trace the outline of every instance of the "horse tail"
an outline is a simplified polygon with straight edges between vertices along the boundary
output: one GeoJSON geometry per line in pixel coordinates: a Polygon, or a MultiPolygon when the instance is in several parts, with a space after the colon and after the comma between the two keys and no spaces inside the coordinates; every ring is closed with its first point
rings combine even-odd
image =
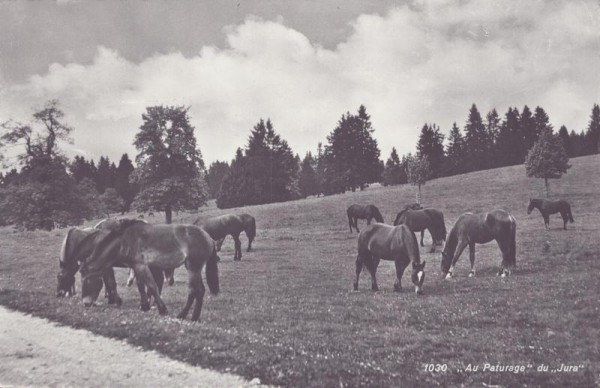
{"type": "Polygon", "coordinates": [[[570,204],[567,203],[567,214],[569,218],[570,223],[574,223],[574,220],[572,215],[571,208],[570,204]]]}
{"type": "Polygon", "coordinates": [[[253,241],[256,236],[256,222],[254,217],[251,217],[248,223],[245,228],[245,232],[248,239],[250,244],[253,241]]]}
{"type": "Polygon", "coordinates": [[[510,216],[510,222],[511,220],[510,227],[510,261],[509,265],[513,266],[511,267],[516,267],[516,221],[514,217],[510,216]]]}
{"type": "Polygon", "coordinates": [[[213,251],[206,265],[206,276],[208,287],[212,295],[217,295],[219,292],[219,285],[218,264],[217,266],[218,258],[216,249],[213,244],[213,251]]]}

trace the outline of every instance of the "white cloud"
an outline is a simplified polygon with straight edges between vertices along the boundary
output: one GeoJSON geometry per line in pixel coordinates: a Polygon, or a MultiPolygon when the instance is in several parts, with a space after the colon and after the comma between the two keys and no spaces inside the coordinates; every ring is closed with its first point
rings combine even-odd
{"type": "Polygon", "coordinates": [[[565,123],[570,129],[583,129],[587,123],[592,105],[600,101],[600,7],[597,2],[463,2],[448,1],[435,3],[423,2],[390,10],[386,15],[362,15],[352,23],[352,33],[334,49],[328,50],[312,43],[300,32],[285,26],[282,21],[265,21],[251,16],[242,24],[226,28],[228,47],[224,49],[206,46],[197,56],[185,57],[177,52],[149,57],[139,63],[131,63],[109,48],[99,46],[92,64],[52,64],[46,74],[32,76],[25,84],[4,85],[0,95],[0,116],[24,120],[30,116],[32,106],[40,106],[46,99],[59,98],[70,122],[76,129],[74,147],[88,152],[96,158],[105,153],[116,161],[123,151],[135,155],[132,143],[146,105],[179,104],[191,106],[191,116],[205,160],[232,159],[236,147],[245,145],[249,131],[260,118],[271,118],[277,131],[301,154],[316,147],[334,127],[341,114],[365,104],[371,116],[385,159],[394,145],[403,153],[413,151],[420,127],[425,122],[436,122],[446,131],[455,120],[462,126],[472,103],[476,103],[483,115],[494,106],[502,114],[511,106],[544,106],[555,128],[565,123]]]}

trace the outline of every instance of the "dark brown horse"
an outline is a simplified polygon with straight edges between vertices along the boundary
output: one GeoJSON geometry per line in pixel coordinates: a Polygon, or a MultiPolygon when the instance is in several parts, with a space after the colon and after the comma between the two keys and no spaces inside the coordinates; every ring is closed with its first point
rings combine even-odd
{"type": "Polygon", "coordinates": [[[160,315],[167,315],[167,308],[160,296],[159,290],[152,273],[151,268],[163,270],[176,268],[185,263],[189,278],[189,291],[187,301],[178,317],[184,319],[195,301],[192,317],[193,321],[199,320],[205,289],[202,280],[201,271],[206,263],[206,278],[211,293],[218,294],[219,284],[217,262],[218,258],[214,241],[203,229],[193,225],[153,225],[137,220],[119,220],[119,226],[111,229],[98,231],[96,236],[92,235],[87,237],[95,239],[96,243],[92,254],[83,260],[81,271],[83,275],[82,295],[85,306],[90,306],[96,300],[102,285],[99,275],[119,261],[134,269],[140,294],[142,311],[147,311],[150,307],[146,292],[146,287],[155,300],[160,315]]]}
{"type": "Polygon", "coordinates": [[[516,219],[505,211],[497,209],[486,213],[476,214],[467,212],[460,216],[451,230],[443,250],[441,265],[442,275],[448,278],[452,277],[455,264],[465,248],[469,245],[471,268],[470,277],[475,275],[474,263],[475,259],[475,245],[486,243],[496,239],[503,258],[498,275],[505,276],[510,275],[510,270],[516,266],[516,219]]]}
{"type": "Polygon", "coordinates": [[[248,238],[248,251],[250,251],[252,242],[256,234],[256,226],[254,217],[247,214],[237,215],[228,214],[220,216],[205,219],[199,218],[193,223],[204,229],[217,243],[217,250],[219,251],[226,236],[231,235],[234,241],[235,246],[234,261],[241,260],[242,256],[241,242],[239,236],[243,230],[248,238]]]}
{"type": "Polygon", "coordinates": [[[374,218],[376,222],[383,223],[384,220],[379,210],[376,206],[372,205],[360,205],[354,204],[347,208],[348,223],[349,221],[350,231],[353,232],[353,226],[360,234],[357,224],[358,219],[363,219],[367,220],[367,225],[369,225],[374,218]]]}
{"type": "MultiPolygon", "coordinates": [[[[90,256],[93,250],[95,241],[92,239],[87,239],[85,244],[81,244],[86,237],[98,231],[93,228],[70,228],[64,238],[59,259],[59,263],[60,271],[58,275],[57,297],[72,296],[76,294],[75,283],[75,275],[79,269],[81,262],[77,261],[77,256],[84,257],[90,256]]],[[[116,282],[113,268],[109,267],[102,275],[109,304],[121,305],[122,301],[118,295],[116,289],[116,282]]]]}
{"type": "Polygon", "coordinates": [[[397,214],[394,224],[394,226],[402,224],[407,225],[412,232],[421,232],[421,238],[420,243],[423,247],[424,231],[427,230],[430,232],[432,239],[431,253],[435,252],[435,246],[446,239],[446,228],[443,213],[439,210],[430,208],[417,210],[411,210],[410,208],[406,208],[397,214]]]}
{"type": "Polygon", "coordinates": [[[415,287],[415,293],[421,294],[425,276],[424,271],[425,261],[421,262],[418,244],[415,235],[405,225],[395,226],[396,227],[378,223],[370,225],[360,233],[358,241],[358,254],[356,262],[356,279],[354,283],[354,290],[358,289],[359,276],[364,265],[371,274],[372,290],[377,291],[378,287],[376,279],[376,273],[380,260],[387,260],[395,262],[396,272],[396,281],[394,285],[394,291],[401,291],[401,279],[406,268],[410,264],[412,264],[412,274],[411,279],[415,287]]]}
{"type": "Polygon", "coordinates": [[[549,229],[550,214],[560,213],[564,223],[564,228],[566,231],[568,222],[574,223],[574,220],[572,216],[570,204],[565,200],[562,199],[553,201],[544,199],[530,199],[529,204],[527,210],[527,214],[530,214],[535,207],[539,210],[543,217],[546,229],[549,229]]]}

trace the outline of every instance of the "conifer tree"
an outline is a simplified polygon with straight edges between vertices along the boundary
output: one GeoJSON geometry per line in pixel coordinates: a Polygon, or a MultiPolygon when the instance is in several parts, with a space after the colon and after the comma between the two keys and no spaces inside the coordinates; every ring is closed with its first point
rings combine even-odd
{"type": "Polygon", "coordinates": [[[465,142],[459,127],[457,125],[454,121],[448,140],[447,153],[447,175],[452,175],[461,174],[467,171],[466,165],[465,142]]]}
{"type": "Polygon", "coordinates": [[[598,104],[594,104],[588,125],[586,135],[586,145],[585,154],[595,154],[600,153],[600,107],[598,104]]]}
{"type": "Polygon", "coordinates": [[[469,112],[469,116],[465,125],[465,141],[466,153],[468,161],[468,171],[474,171],[480,169],[485,166],[487,139],[485,127],[480,114],[475,104],[473,104],[469,112]]]}
{"type": "Polygon", "coordinates": [[[444,135],[440,133],[439,127],[434,124],[432,125],[424,124],[421,130],[420,136],[417,145],[417,155],[420,157],[426,157],[429,161],[431,169],[432,177],[438,177],[443,176],[445,172],[444,170],[445,158],[443,142],[444,139],[444,135]]]}

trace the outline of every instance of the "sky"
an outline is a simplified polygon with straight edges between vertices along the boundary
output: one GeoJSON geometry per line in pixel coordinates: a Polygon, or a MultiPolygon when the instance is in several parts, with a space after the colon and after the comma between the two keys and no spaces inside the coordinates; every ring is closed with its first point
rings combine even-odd
{"type": "Polygon", "coordinates": [[[555,129],[563,125],[578,132],[586,128],[593,105],[600,102],[600,1],[583,1],[398,1],[314,0],[292,1],[259,0],[251,1],[136,1],[17,0],[0,2],[0,121],[30,122],[33,111],[51,99],[59,99],[67,123],[74,127],[73,143],[61,145],[68,155],[97,159],[104,154],[116,163],[124,152],[135,158],[133,139],[139,129],[145,107],[157,105],[186,105],[205,163],[233,159],[236,148],[245,146],[252,127],[261,119],[270,118],[276,130],[300,156],[315,149],[335,127],[342,114],[356,111],[361,104],[367,106],[384,161],[395,146],[400,154],[413,152],[423,123],[435,123],[447,134],[454,121],[463,128],[471,105],[475,103],[483,116],[494,107],[502,117],[509,107],[544,107],[555,129]]]}

